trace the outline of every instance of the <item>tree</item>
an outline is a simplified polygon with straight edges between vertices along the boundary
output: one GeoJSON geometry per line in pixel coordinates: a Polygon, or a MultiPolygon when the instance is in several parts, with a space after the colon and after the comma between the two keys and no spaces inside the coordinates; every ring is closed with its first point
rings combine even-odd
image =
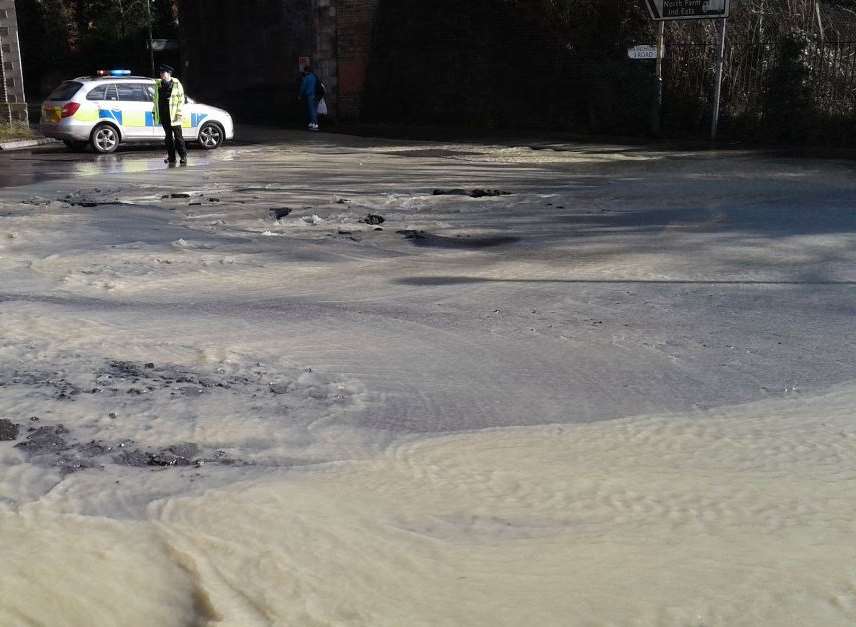
{"type": "MultiPolygon", "coordinates": [[[[17,0],[21,43],[25,74],[32,100],[51,89],[61,80],[75,75],[90,74],[100,68],[127,67],[141,72],[148,71],[149,64],[147,46],[147,0],[17,0]]],[[[170,0],[150,0],[155,37],[177,38],[177,29],[174,2],[170,0]]]]}

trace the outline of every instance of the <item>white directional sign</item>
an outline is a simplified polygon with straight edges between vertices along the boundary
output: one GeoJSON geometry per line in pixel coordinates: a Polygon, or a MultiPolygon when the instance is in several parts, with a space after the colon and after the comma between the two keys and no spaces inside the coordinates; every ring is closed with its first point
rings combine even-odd
{"type": "MultiPolygon", "coordinates": [[[[657,59],[657,50],[656,46],[650,45],[637,45],[627,50],[628,57],[631,59],[657,59]]],[[[663,55],[665,58],[665,49],[663,55]]]]}
{"type": "Polygon", "coordinates": [[[726,18],[728,15],[730,0],[644,0],[653,19],[658,20],[705,19],[726,18]]]}
{"type": "Polygon", "coordinates": [[[178,41],[173,39],[151,39],[151,47],[153,51],[159,51],[176,50],[179,48],[178,41]]]}

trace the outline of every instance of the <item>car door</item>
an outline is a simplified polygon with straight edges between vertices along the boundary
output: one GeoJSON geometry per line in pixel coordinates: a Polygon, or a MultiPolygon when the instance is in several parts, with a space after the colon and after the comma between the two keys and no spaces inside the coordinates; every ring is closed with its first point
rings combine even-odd
{"type": "Polygon", "coordinates": [[[99,85],[87,93],[87,100],[96,102],[98,109],[98,119],[101,121],[110,121],[122,128],[124,116],[119,101],[115,83],[99,85]]]}
{"type": "Polygon", "coordinates": [[[122,122],[125,138],[129,139],[142,140],[152,139],[154,127],[152,102],[146,88],[146,83],[122,82],[116,84],[118,99],[122,113],[122,122]]]}

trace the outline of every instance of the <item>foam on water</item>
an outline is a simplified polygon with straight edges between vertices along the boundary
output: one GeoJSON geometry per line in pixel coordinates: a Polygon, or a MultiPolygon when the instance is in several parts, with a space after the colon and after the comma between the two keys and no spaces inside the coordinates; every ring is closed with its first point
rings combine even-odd
{"type": "Polygon", "coordinates": [[[756,403],[704,416],[647,417],[592,424],[500,429],[436,437],[404,438],[370,459],[291,470],[275,469],[224,478],[220,469],[180,495],[164,488],[166,483],[186,481],[179,470],[153,474],[112,489],[113,475],[89,472],[72,475],[39,501],[3,511],[2,553],[8,558],[0,576],[7,601],[0,622],[22,619],[50,624],[58,619],[56,597],[71,598],[122,625],[182,625],[192,620],[228,625],[617,625],[720,626],[851,625],[856,619],[856,549],[851,540],[856,529],[856,426],[852,421],[856,390],[848,386],[818,398],[756,403]],[[78,511],[127,511],[128,493],[151,497],[158,489],[170,493],[126,518],[79,515],[78,511]]]}

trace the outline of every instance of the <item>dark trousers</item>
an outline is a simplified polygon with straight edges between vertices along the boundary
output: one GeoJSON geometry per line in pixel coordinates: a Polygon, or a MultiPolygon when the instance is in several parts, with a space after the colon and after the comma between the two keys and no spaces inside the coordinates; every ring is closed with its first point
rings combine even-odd
{"type": "Polygon", "coordinates": [[[187,152],[181,125],[173,126],[167,122],[162,125],[165,132],[165,143],[168,154],[168,158],[170,162],[175,162],[176,158],[176,149],[181,160],[186,160],[187,156],[187,152]]]}
{"type": "Polygon", "coordinates": [[[307,108],[308,120],[309,124],[318,125],[318,117],[317,110],[318,104],[314,97],[310,96],[305,98],[305,104],[307,108]]]}

